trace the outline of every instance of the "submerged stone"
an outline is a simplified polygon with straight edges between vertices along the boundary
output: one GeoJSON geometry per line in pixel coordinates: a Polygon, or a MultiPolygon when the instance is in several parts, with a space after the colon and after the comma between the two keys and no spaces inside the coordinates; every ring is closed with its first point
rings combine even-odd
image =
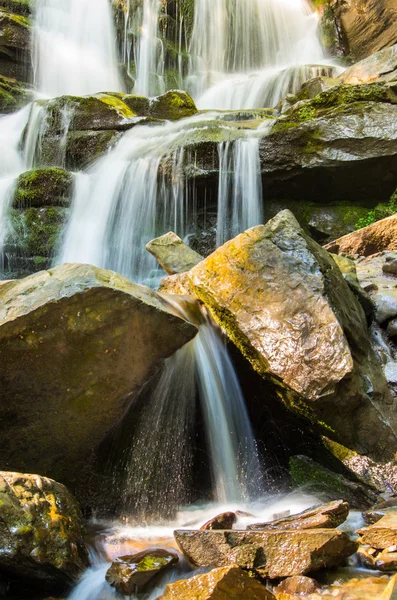
{"type": "Polygon", "coordinates": [[[234,565],[256,572],[262,577],[275,578],[302,575],[324,568],[329,568],[340,564],[345,559],[356,551],[357,544],[351,541],[347,534],[338,530],[324,529],[296,531],[283,530],[279,531],[206,531],[180,530],[175,531],[174,535],[180,549],[192,564],[198,567],[218,567],[234,565]]]}
{"type": "Polygon", "coordinates": [[[262,584],[254,578],[250,577],[247,572],[235,566],[228,566],[228,567],[213,569],[208,573],[195,576],[191,578],[175,582],[167,585],[163,594],[156,599],[159,600],[225,600],[228,598],[235,600],[270,600],[275,598],[273,594],[262,584]]]}
{"type": "Polygon", "coordinates": [[[292,530],[301,529],[335,528],[342,524],[347,518],[349,514],[349,504],[342,500],[338,500],[326,504],[312,507],[298,514],[293,515],[289,517],[278,519],[270,522],[253,524],[247,527],[248,530],[280,530],[287,529],[292,530]]]}
{"type": "Polygon", "coordinates": [[[166,298],[143,286],[134,284],[118,274],[87,265],[66,264],[17,281],[12,281],[0,286],[0,355],[2,366],[0,377],[0,397],[8,400],[0,404],[0,451],[3,467],[10,470],[39,471],[69,485],[84,501],[97,490],[90,489],[91,471],[90,461],[95,450],[106,435],[125,413],[135,393],[160,365],[161,361],[196,336],[196,328],[170,313],[166,298]]]}
{"type": "Polygon", "coordinates": [[[1,471],[0,476],[0,573],[4,576],[16,576],[20,581],[24,580],[38,582],[46,589],[65,589],[77,580],[80,575],[88,566],[88,554],[83,539],[83,522],[80,509],[75,499],[63,485],[41,476],[1,471]]]}
{"type": "Polygon", "coordinates": [[[143,587],[154,577],[159,573],[175,565],[179,560],[177,554],[161,549],[151,549],[129,556],[124,556],[116,559],[106,573],[106,581],[120,593],[129,596],[135,593],[138,589],[143,587]]]}

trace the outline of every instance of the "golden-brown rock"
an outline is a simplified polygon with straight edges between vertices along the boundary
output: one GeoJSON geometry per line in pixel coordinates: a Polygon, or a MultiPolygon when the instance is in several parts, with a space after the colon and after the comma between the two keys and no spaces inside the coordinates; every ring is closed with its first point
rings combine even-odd
{"type": "Polygon", "coordinates": [[[359,543],[369,546],[378,550],[385,550],[397,546],[397,513],[389,513],[372,525],[360,529],[356,532],[359,536],[359,543]]]}
{"type": "Polygon", "coordinates": [[[179,581],[167,585],[165,591],[157,600],[224,600],[228,599],[233,600],[270,600],[274,599],[274,595],[263,585],[254,578],[250,577],[248,573],[235,566],[214,569],[208,573],[203,575],[198,575],[189,579],[179,581]]]}
{"type": "Polygon", "coordinates": [[[153,548],[133,555],[118,557],[112,564],[106,573],[105,577],[108,584],[116,589],[119,593],[127,596],[131,596],[137,591],[144,587],[157,575],[175,565],[179,559],[177,554],[160,548],[153,548]]]}
{"type": "Polygon", "coordinates": [[[369,256],[385,250],[397,251],[397,215],[391,216],[376,222],[368,226],[346,235],[326,245],[325,249],[332,253],[337,254],[343,253],[349,255],[369,256]]]}
{"type": "Polygon", "coordinates": [[[216,529],[220,530],[231,529],[237,520],[237,515],[233,512],[226,512],[221,514],[220,514],[215,517],[204,524],[200,529],[203,530],[212,530],[216,529]]]}
{"type": "Polygon", "coordinates": [[[176,530],[174,535],[180,549],[193,565],[205,567],[219,567],[234,564],[246,569],[253,570],[263,577],[273,578],[303,575],[313,571],[338,565],[346,558],[355,552],[357,548],[357,543],[351,541],[347,534],[339,530],[321,529],[300,531],[208,531],[176,530]]]}
{"type": "Polygon", "coordinates": [[[318,583],[313,579],[303,576],[295,576],[293,577],[289,577],[282,581],[274,590],[277,595],[282,593],[292,595],[301,595],[305,596],[314,592],[318,591],[320,587],[318,583]]]}

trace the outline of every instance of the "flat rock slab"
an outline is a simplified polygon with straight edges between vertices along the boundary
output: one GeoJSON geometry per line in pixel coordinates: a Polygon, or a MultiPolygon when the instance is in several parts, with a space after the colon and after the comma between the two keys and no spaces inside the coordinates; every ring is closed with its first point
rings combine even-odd
{"type": "Polygon", "coordinates": [[[208,573],[172,583],[167,585],[163,594],[156,600],[224,600],[228,599],[233,600],[271,600],[276,597],[269,591],[258,581],[254,578],[250,577],[248,573],[235,566],[229,566],[229,567],[214,569],[208,573]]]}
{"type": "Polygon", "coordinates": [[[192,564],[199,567],[220,567],[234,564],[245,569],[253,570],[264,577],[274,578],[301,575],[324,568],[329,568],[337,565],[357,550],[357,544],[351,541],[347,534],[338,530],[319,529],[300,531],[263,531],[259,532],[245,531],[213,531],[179,530],[175,531],[174,535],[180,549],[192,564]]]}
{"type": "Polygon", "coordinates": [[[397,215],[393,215],[346,235],[331,242],[325,246],[328,251],[335,254],[341,254],[365,256],[369,256],[386,250],[393,251],[397,251],[397,215]]]}
{"type": "Polygon", "coordinates": [[[173,232],[169,233],[154,239],[147,244],[146,248],[157,260],[162,268],[170,275],[187,272],[204,258],[184,243],[182,239],[173,232]]]}
{"type": "Polygon", "coordinates": [[[148,550],[132,555],[120,557],[113,562],[106,574],[106,581],[120,593],[130,597],[134,592],[143,587],[159,573],[175,565],[179,559],[177,554],[160,548],[148,550]]]}
{"type": "Polygon", "coordinates": [[[362,544],[371,546],[373,548],[380,550],[385,550],[389,548],[397,546],[397,513],[390,513],[383,517],[378,521],[372,525],[359,529],[356,533],[360,536],[359,541],[362,544]]]}
{"type": "Polygon", "coordinates": [[[87,483],[83,470],[96,447],[124,414],[134,394],[166,358],[195,336],[197,329],[169,312],[166,299],[148,288],[134,284],[115,273],[88,265],[68,264],[21,279],[0,285],[0,431],[0,450],[3,468],[13,471],[38,472],[67,484],[74,491],[78,485],[86,489],[87,483]]]}
{"type": "Polygon", "coordinates": [[[343,500],[339,500],[325,504],[313,507],[298,514],[289,517],[276,520],[270,522],[254,524],[247,527],[248,530],[286,530],[329,528],[335,528],[342,524],[347,518],[349,514],[349,504],[343,500]]]}

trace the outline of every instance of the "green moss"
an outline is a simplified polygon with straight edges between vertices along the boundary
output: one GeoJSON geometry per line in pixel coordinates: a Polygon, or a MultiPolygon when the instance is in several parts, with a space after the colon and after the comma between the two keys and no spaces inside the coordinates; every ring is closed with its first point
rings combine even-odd
{"type": "Polygon", "coordinates": [[[0,0],[0,8],[4,8],[12,12],[12,13],[27,16],[31,14],[31,0],[0,0]]]}
{"type": "Polygon", "coordinates": [[[162,568],[168,565],[170,561],[164,557],[159,557],[153,556],[149,554],[142,560],[138,563],[137,567],[140,572],[157,570],[162,568]]]}
{"type": "Polygon", "coordinates": [[[177,90],[172,90],[152,100],[150,104],[150,115],[156,118],[170,120],[177,120],[195,115],[198,111],[192,98],[185,92],[177,90]]]}
{"type": "Polygon", "coordinates": [[[357,230],[370,225],[380,220],[388,217],[392,215],[397,213],[397,189],[387,203],[380,203],[374,208],[368,211],[366,215],[358,219],[355,224],[355,228],[357,230]]]}
{"type": "Polygon", "coordinates": [[[18,178],[14,195],[13,207],[17,208],[40,207],[51,206],[67,206],[70,204],[73,182],[73,175],[67,171],[59,168],[48,168],[46,169],[35,169],[21,174],[18,178]]]}
{"type": "Polygon", "coordinates": [[[32,93],[24,88],[20,83],[15,80],[0,75],[0,112],[5,113],[16,110],[22,107],[30,100],[32,93]]]}

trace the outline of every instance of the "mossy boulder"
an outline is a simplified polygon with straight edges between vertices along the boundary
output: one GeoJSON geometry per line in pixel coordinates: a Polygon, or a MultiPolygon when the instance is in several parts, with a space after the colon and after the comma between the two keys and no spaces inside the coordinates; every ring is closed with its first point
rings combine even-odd
{"type": "Polygon", "coordinates": [[[0,71],[3,76],[11,78],[15,78],[21,81],[28,81],[30,77],[31,65],[31,25],[30,20],[26,17],[0,8],[0,71]]]}
{"type": "Polygon", "coordinates": [[[120,557],[113,562],[106,574],[106,581],[120,593],[129,596],[133,595],[137,590],[143,588],[157,575],[177,564],[179,559],[177,554],[163,549],[157,549],[155,548],[132,555],[120,557]]]}
{"type": "Polygon", "coordinates": [[[57,168],[49,168],[47,169],[36,169],[25,172],[18,177],[14,193],[13,206],[20,209],[31,208],[39,208],[55,206],[69,206],[71,199],[73,189],[74,177],[71,173],[63,169],[57,168]]]}
{"type": "Polygon", "coordinates": [[[189,285],[198,298],[210,309],[215,319],[259,374],[272,381],[287,407],[308,419],[320,431],[346,446],[381,460],[389,460],[397,450],[397,424],[392,400],[383,371],[370,345],[368,328],[363,310],[331,256],[304,232],[291,212],[286,210],[280,213],[265,225],[254,227],[222,246],[186,274],[189,285]]]}
{"type": "Polygon", "coordinates": [[[20,583],[24,581],[39,583],[42,590],[51,591],[64,591],[75,582],[88,565],[88,553],[83,540],[83,523],[81,511],[75,499],[63,485],[42,476],[0,471],[0,573],[2,577],[17,577],[20,583]]]}
{"type": "Polygon", "coordinates": [[[342,498],[349,503],[352,508],[359,509],[369,508],[377,501],[378,495],[374,489],[366,486],[356,481],[350,480],[339,473],[334,472],[305,456],[304,455],[290,457],[290,474],[293,487],[318,495],[329,500],[333,500],[342,498]]]}
{"type": "Polygon", "coordinates": [[[0,113],[7,113],[15,111],[25,105],[32,97],[32,92],[27,89],[17,81],[0,75],[0,113]]]}
{"type": "Polygon", "coordinates": [[[172,120],[177,120],[195,115],[198,111],[193,99],[186,92],[178,90],[171,90],[160,96],[151,100],[149,112],[151,116],[159,119],[172,120]]]}
{"type": "Polygon", "coordinates": [[[97,490],[91,488],[93,475],[89,467],[94,453],[104,438],[123,416],[139,388],[157,369],[163,360],[195,336],[196,328],[171,314],[166,299],[150,289],[134,284],[117,274],[87,265],[68,264],[35,274],[21,280],[8,282],[0,286],[0,341],[2,368],[0,376],[0,397],[8,400],[0,404],[0,451],[3,467],[9,470],[29,472],[38,471],[65,484],[85,501],[97,490]]]}
{"type": "Polygon", "coordinates": [[[27,17],[31,15],[32,8],[33,4],[33,0],[0,0],[0,9],[5,9],[12,13],[23,16],[27,17]]]}

